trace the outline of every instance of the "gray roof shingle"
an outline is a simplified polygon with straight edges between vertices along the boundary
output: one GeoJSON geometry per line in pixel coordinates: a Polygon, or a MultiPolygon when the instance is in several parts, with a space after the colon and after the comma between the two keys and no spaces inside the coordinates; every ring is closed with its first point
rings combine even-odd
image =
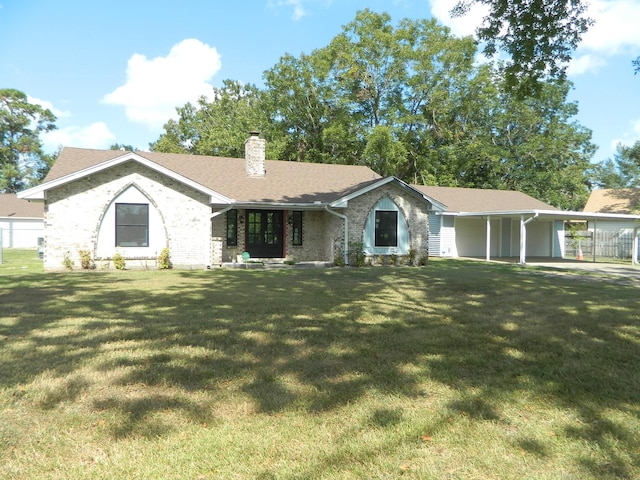
{"type": "Polygon", "coordinates": [[[534,210],[558,210],[558,209],[521,192],[504,190],[433,186],[413,185],[418,190],[437,201],[447,206],[447,212],[488,212],[534,210]]]}
{"type": "Polygon", "coordinates": [[[622,189],[604,189],[594,190],[591,194],[583,210],[584,212],[597,213],[637,214],[640,209],[640,189],[630,188],[624,188],[622,189]]]}
{"type": "Polygon", "coordinates": [[[32,202],[17,198],[16,194],[0,194],[0,217],[29,218],[44,218],[44,207],[43,203],[37,202],[32,202]]]}
{"type": "MultiPolygon", "coordinates": [[[[246,176],[245,159],[209,156],[147,152],[135,152],[136,154],[195,182],[241,203],[263,202],[286,203],[296,203],[331,202],[381,179],[381,177],[368,167],[330,164],[323,164],[266,160],[265,164],[266,176],[257,178],[246,176]]],[[[127,154],[116,150],[94,150],[64,147],[44,182],[54,180],[127,154]]]]}

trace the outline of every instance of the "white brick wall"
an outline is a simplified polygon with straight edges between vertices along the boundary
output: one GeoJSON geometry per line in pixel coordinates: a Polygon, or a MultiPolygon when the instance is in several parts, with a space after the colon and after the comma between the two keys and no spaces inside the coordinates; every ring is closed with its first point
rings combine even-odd
{"type": "Polygon", "coordinates": [[[77,269],[80,265],[78,250],[90,250],[98,268],[109,263],[104,258],[119,252],[125,257],[128,267],[139,267],[156,268],[155,259],[164,246],[169,246],[172,264],[177,267],[203,268],[210,263],[210,209],[207,196],[141,165],[133,161],[48,191],[45,215],[45,250],[44,265],[47,270],[62,270],[65,253],[71,257],[77,269]],[[150,224],[150,248],[117,248],[114,241],[111,250],[102,240],[98,251],[98,235],[104,222],[112,224],[113,219],[105,218],[110,206],[119,195],[133,185],[149,199],[150,210],[157,211],[157,216],[150,215],[150,222],[162,221],[164,225],[150,224]]]}
{"type": "MultiPolygon", "coordinates": [[[[98,268],[105,266],[113,268],[110,258],[117,252],[123,254],[129,268],[157,268],[156,259],[163,247],[169,246],[172,264],[177,268],[200,268],[232,261],[244,251],[244,222],[238,222],[238,246],[232,247],[226,246],[226,215],[222,214],[211,221],[211,209],[208,196],[144,166],[132,161],[48,191],[45,209],[45,248],[44,265],[46,270],[62,270],[65,255],[69,255],[76,268],[80,268],[79,250],[89,250],[98,268]],[[115,246],[115,227],[111,205],[119,198],[133,203],[148,200],[150,211],[150,230],[149,247],[119,248],[115,246]]],[[[391,184],[349,200],[348,210],[336,210],[349,217],[349,243],[361,243],[367,216],[376,203],[385,195],[390,195],[401,210],[409,225],[410,245],[417,253],[417,258],[428,254],[428,228],[427,205],[391,184]]],[[[291,229],[288,220],[290,212],[284,217],[286,228],[285,257],[297,261],[333,261],[336,252],[344,247],[343,219],[324,211],[303,211],[303,246],[292,246],[291,229]]],[[[245,211],[239,209],[238,218],[244,217],[245,211]]]]}

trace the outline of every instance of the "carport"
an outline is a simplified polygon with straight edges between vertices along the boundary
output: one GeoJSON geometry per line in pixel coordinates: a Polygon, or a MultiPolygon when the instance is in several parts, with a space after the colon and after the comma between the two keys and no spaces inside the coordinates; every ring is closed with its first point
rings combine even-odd
{"type": "MultiPolygon", "coordinates": [[[[634,223],[632,258],[632,265],[638,264],[638,232],[640,228],[640,215],[605,213],[594,213],[554,210],[523,210],[484,212],[456,212],[456,218],[476,218],[485,220],[486,246],[485,259],[490,262],[492,249],[502,253],[504,249],[503,244],[512,240],[512,230],[500,232],[497,240],[501,245],[495,246],[496,238],[492,235],[491,226],[492,220],[501,220],[500,226],[506,223],[503,219],[507,219],[519,227],[519,242],[518,251],[520,264],[526,264],[527,254],[527,239],[528,229],[532,222],[546,221],[550,224],[549,233],[550,237],[543,242],[550,247],[547,255],[552,258],[565,258],[564,243],[564,224],[569,221],[576,221],[591,222],[595,233],[602,222],[627,221],[634,223]]],[[[595,247],[594,249],[593,261],[596,262],[595,247]]]]}

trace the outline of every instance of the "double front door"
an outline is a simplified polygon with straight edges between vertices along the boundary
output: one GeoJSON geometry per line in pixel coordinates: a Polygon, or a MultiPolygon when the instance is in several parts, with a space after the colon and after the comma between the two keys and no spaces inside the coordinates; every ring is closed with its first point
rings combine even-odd
{"type": "Polygon", "coordinates": [[[257,210],[247,210],[246,215],[246,249],[252,258],[279,258],[283,257],[283,241],[285,234],[283,220],[283,211],[257,210]]]}

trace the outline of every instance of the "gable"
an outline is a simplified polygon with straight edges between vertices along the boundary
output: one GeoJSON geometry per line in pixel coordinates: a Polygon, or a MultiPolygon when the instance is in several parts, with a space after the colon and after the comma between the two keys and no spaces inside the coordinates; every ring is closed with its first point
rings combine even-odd
{"type": "Polygon", "coordinates": [[[593,191],[583,209],[584,212],[601,213],[634,214],[640,210],[640,189],[627,188],[625,189],[602,189],[593,191]]]}
{"type": "MultiPolygon", "coordinates": [[[[186,185],[210,197],[210,202],[218,204],[229,204],[233,200],[181,174],[155,162],[151,161],[136,153],[128,152],[112,151],[116,154],[111,154],[107,160],[102,159],[108,155],[79,155],[82,161],[76,162],[78,155],[60,155],[56,163],[61,162],[63,167],[53,169],[42,184],[19,193],[19,198],[39,200],[43,200],[46,195],[46,191],[73,182],[80,180],[129,162],[136,162],[167,177],[186,185]],[[69,164],[76,166],[90,165],[80,170],[69,169],[69,164]],[[90,164],[93,160],[99,163],[90,164]],[[61,174],[69,170],[71,173],[61,174]]],[[[83,149],[70,149],[74,151],[83,149]]],[[[89,151],[93,153],[97,151],[89,151]]]]}

